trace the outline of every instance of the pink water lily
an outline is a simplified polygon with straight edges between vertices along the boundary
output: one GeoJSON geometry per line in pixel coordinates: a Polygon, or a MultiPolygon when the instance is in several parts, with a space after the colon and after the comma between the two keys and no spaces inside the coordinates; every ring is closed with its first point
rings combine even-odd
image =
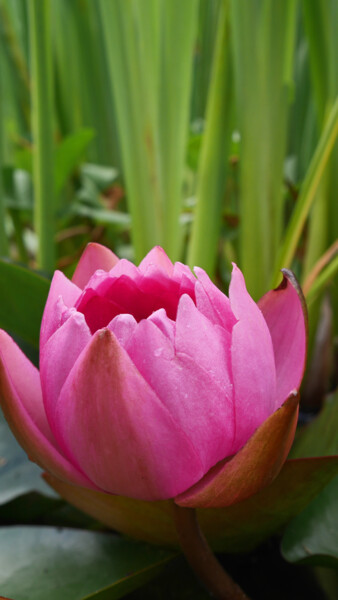
{"type": "Polygon", "coordinates": [[[298,406],[298,390],[304,369],[306,348],[306,329],[302,299],[292,274],[286,271],[280,287],[266,294],[257,305],[248,294],[241,271],[234,264],[228,297],[217,288],[202,269],[196,268],[195,275],[182,263],[172,263],[161,248],[154,248],[137,267],[125,259],[119,260],[108,248],[91,243],[83,254],[71,281],[58,271],[54,274],[42,321],[40,339],[40,373],[31,363],[7,333],[0,330],[0,390],[2,407],[13,432],[32,460],[60,480],[97,491],[144,500],[175,498],[176,502],[188,506],[225,506],[252,495],[276,476],[285,460],[294,436],[298,406]]]}

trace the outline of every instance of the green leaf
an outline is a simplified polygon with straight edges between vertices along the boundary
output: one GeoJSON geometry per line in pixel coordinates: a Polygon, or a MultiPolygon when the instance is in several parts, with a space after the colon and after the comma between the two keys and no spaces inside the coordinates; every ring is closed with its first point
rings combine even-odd
{"type": "Polygon", "coordinates": [[[94,129],[84,129],[79,130],[63,139],[56,149],[55,164],[55,189],[57,194],[61,191],[68,178],[78,165],[89,144],[95,135],[94,129]]]}
{"type": "Polygon", "coordinates": [[[97,185],[100,190],[104,190],[113,184],[116,179],[118,175],[118,170],[114,168],[90,163],[86,163],[81,166],[81,172],[82,176],[88,177],[90,179],[97,185]]]}
{"type": "Polygon", "coordinates": [[[328,399],[319,415],[312,423],[305,427],[297,436],[290,454],[290,458],[306,458],[316,456],[321,456],[338,455],[338,393],[328,399]]]}
{"type": "Polygon", "coordinates": [[[107,210],[102,208],[94,208],[78,203],[74,203],[72,206],[72,212],[83,217],[86,217],[91,219],[98,223],[119,225],[124,229],[129,229],[131,224],[131,219],[129,214],[118,211],[111,210],[107,210]]]}
{"type": "Polygon", "coordinates": [[[37,348],[39,341],[39,333],[41,320],[44,307],[48,293],[50,283],[48,279],[37,273],[14,263],[0,259],[0,295],[1,299],[0,308],[0,327],[10,332],[19,336],[25,341],[37,348]]]}
{"type": "Polygon", "coordinates": [[[0,506],[26,493],[34,490],[43,492],[46,495],[55,497],[55,493],[51,493],[50,487],[46,485],[41,476],[41,469],[36,465],[28,460],[27,456],[12,434],[0,410],[0,506]]]}
{"type": "Polygon", "coordinates": [[[119,537],[113,534],[96,533],[67,529],[62,530],[48,527],[5,527],[0,530],[0,585],[1,593],[18,600],[81,600],[94,598],[98,600],[112,600],[120,598],[143,584],[159,573],[165,564],[175,555],[171,552],[119,537]]]}
{"type": "Polygon", "coordinates": [[[287,561],[296,562],[314,564],[324,566],[333,566],[338,567],[338,505],[337,501],[338,493],[338,477],[336,477],[323,491],[302,513],[292,520],[285,532],[282,543],[282,552],[287,561]]]}

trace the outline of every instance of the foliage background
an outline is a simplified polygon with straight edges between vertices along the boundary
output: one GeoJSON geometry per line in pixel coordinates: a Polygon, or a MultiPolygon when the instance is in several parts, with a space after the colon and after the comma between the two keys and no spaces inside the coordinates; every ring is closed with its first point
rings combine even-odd
{"type": "MultiPolygon", "coordinates": [[[[26,352],[37,362],[38,331],[50,275],[57,266],[70,275],[85,245],[90,241],[104,243],[120,256],[139,261],[155,243],[163,246],[172,259],[203,267],[226,292],[233,259],[243,269],[250,292],[256,300],[278,281],[280,267],[292,267],[302,284],[309,306],[309,361],[302,394],[302,420],[307,421],[321,410],[322,435],[331,441],[316,451],[317,432],[306,434],[309,455],[337,454],[337,428],[328,436],[329,423],[337,423],[337,316],[334,310],[337,304],[338,159],[337,139],[338,123],[338,3],[332,0],[101,0],[0,0],[0,286],[1,292],[0,325],[14,334],[26,352]]],[[[11,492],[2,498],[0,549],[18,547],[12,535],[22,536],[24,564],[32,546],[44,547],[42,528],[8,530],[8,524],[26,523],[94,527],[59,499],[34,496],[32,490],[41,489],[32,475],[14,475],[24,457],[16,459],[17,448],[6,441],[2,455],[13,470],[1,488],[11,492]],[[23,486],[12,486],[18,476],[23,486]]],[[[327,533],[318,533],[337,488],[335,479],[311,515],[315,540],[313,555],[327,555],[327,548],[318,550],[318,539],[327,539],[327,533]]],[[[131,570],[144,570],[142,547],[134,566],[126,562],[125,570],[94,582],[103,598],[120,597],[116,581],[131,570]]],[[[334,598],[335,583],[332,573],[315,571],[327,596],[312,596],[334,598]]],[[[64,585],[70,598],[91,597],[92,587],[81,591],[78,583],[64,585]]],[[[170,558],[149,551],[150,577],[158,571],[156,565],[170,558]]],[[[303,560],[290,547],[290,534],[286,534],[282,549],[287,560],[303,560]]],[[[191,580],[179,591],[168,591],[168,597],[188,597],[195,584],[191,580]]],[[[302,598],[313,575],[306,572],[295,597],[302,598]]],[[[17,600],[31,597],[15,573],[8,582],[20,581],[17,600]]],[[[56,541],[54,529],[49,532],[57,554],[72,538],[56,541]]],[[[267,563],[265,549],[242,560],[267,563]]],[[[303,534],[296,527],[295,546],[299,550],[303,534]]],[[[48,598],[57,588],[53,573],[48,598]]],[[[337,540],[333,540],[333,557],[337,561],[337,540]]],[[[337,529],[337,508],[331,517],[337,529]]],[[[156,597],[156,584],[148,597],[156,597]]],[[[264,590],[251,592],[263,598],[264,590]]],[[[7,565],[0,579],[6,581],[7,565]]],[[[65,572],[63,563],[55,573],[65,572]]]]}

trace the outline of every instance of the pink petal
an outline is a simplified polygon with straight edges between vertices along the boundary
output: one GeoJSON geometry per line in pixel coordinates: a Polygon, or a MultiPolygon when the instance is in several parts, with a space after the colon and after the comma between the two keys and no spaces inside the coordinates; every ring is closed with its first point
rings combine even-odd
{"type": "Polygon", "coordinates": [[[60,392],[65,381],[76,360],[91,338],[91,334],[84,317],[81,313],[74,312],[69,318],[49,339],[44,348],[41,354],[40,361],[40,373],[44,404],[46,412],[51,428],[53,428],[55,408],[60,392]]]}
{"type": "Polygon", "coordinates": [[[108,325],[108,329],[113,332],[119,343],[123,348],[127,344],[137,325],[137,322],[133,316],[128,314],[120,314],[115,317],[108,325]]]}
{"type": "Polygon", "coordinates": [[[305,300],[298,283],[291,271],[283,270],[283,280],[278,288],[269,292],[261,298],[258,304],[268,325],[272,340],[275,358],[277,383],[276,409],[284,402],[293,389],[299,389],[305,367],[307,338],[307,316],[305,300]]]}
{"type": "Polygon", "coordinates": [[[157,245],[149,252],[139,265],[139,269],[141,273],[145,274],[150,266],[155,266],[157,267],[168,276],[171,277],[173,270],[173,265],[163,249],[157,245]]]}
{"type": "Polygon", "coordinates": [[[179,488],[181,492],[188,487],[190,481],[197,481],[201,476],[202,468],[190,442],[167,410],[159,401],[155,393],[144,380],[112,333],[106,329],[97,332],[76,363],[63,388],[57,406],[58,434],[68,452],[101,489],[110,493],[129,496],[147,500],[161,499],[173,496],[179,488]]]}
{"type": "Polygon", "coordinates": [[[60,325],[65,311],[69,308],[74,306],[81,293],[81,289],[79,288],[73,283],[60,271],[55,271],[51,284],[42,319],[40,334],[40,350],[41,350],[49,338],[56,330],[60,325]],[[62,299],[62,303],[59,302],[60,296],[62,299]]]}
{"type": "Polygon", "coordinates": [[[222,461],[213,468],[196,484],[175,499],[176,503],[183,506],[198,507],[208,507],[221,508],[240,502],[254,495],[273,481],[280,471],[286,459],[293,441],[297,424],[299,396],[293,393],[279,410],[275,411],[257,430],[240,451],[228,461],[222,461]]]}
{"type": "Polygon", "coordinates": [[[175,262],[174,267],[172,278],[176,281],[181,282],[183,278],[185,281],[189,281],[190,285],[186,284],[187,288],[191,290],[193,290],[195,286],[197,280],[193,273],[192,273],[190,268],[186,265],[180,262],[175,262]]]}
{"type": "Polygon", "coordinates": [[[115,254],[105,246],[95,243],[89,243],[86,247],[80,259],[72,278],[72,280],[79,288],[83,289],[86,285],[93,274],[96,270],[101,269],[108,272],[119,260],[115,254]]]}
{"type": "Polygon", "coordinates": [[[161,308],[150,315],[147,320],[155,324],[159,328],[162,333],[168,337],[174,347],[175,326],[175,322],[168,317],[164,308],[161,308]]]}
{"type": "Polygon", "coordinates": [[[180,298],[176,321],[175,348],[178,355],[185,354],[194,360],[202,369],[206,371],[214,382],[225,389],[227,398],[232,398],[231,361],[230,351],[231,339],[231,335],[221,327],[210,322],[204,315],[199,312],[194,303],[188,295],[185,295],[180,298]]]}
{"type": "Polygon", "coordinates": [[[196,300],[197,309],[206,316],[212,323],[221,325],[226,330],[231,332],[233,326],[236,322],[236,319],[231,308],[230,302],[226,295],[221,292],[212,282],[204,270],[195,266],[194,270],[198,278],[195,288],[196,300]]]}
{"type": "Polygon", "coordinates": [[[109,277],[116,278],[124,275],[137,282],[142,279],[142,275],[137,267],[132,263],[126,259],[120,259],[116,264],[109,272],[109,277]]]}
{"type": "Polygon", "coordinates": [[[263,421],[275,410],[276,388],[276,374],[273,348],[270,333],[264,318],[256,303],[252,299],[246,289],[243,275],[239,269],[234,265],[229,291],[231,308],[238,321],[233,327],[231,352],[232,360],[232,371],[235,397],[236,425],[235,450],[240,449],[263,421]]]}
{"type": "MultiPolygon", "coordinates": [[[[180,426],[190,439],[202,461],[205,472],[216,462],[231,452],[234,432],[234,421],[232,395],[232,389],[227,376],[225,363],[223,373],[224,377],[222,381],[217,381],[219,372],[214,368],[217,377],[213,377],[210,371],[203,368],[194,357],[183,352],[176,352],[170,340],[155,324],[148,319],[140,322],[129,339],[126,348],[135,365],[180,426]]],[[[200,345],[204,344],[208,339],[201,326],[200,345]]],[[[193,344],[197,341],[196,334],[191,332],[193,344]]],[[[181,339],[182,330],[179,336],[179,346],[185,347],[181,339]]],[[[222,340],[218,340],[218,349],[224,355],[220,348],[222,340]]],[[[202,349],[200,354],[196,351],[196,358],[203,355],[202,349]]],[[[213,348],[217,345],[214,341],[213,348]]]]}
{"type": "Polygon", "coordinates": [[[44,410],[38,370],[34,367],[11,338],[4,331],[0,330],[0,392],[2,408],[6,418],[16,438],[28,454],[29,458],[57,477],[71,483],[95,488],[84,475],[72,466],[58,450],[54,437],[50,429],[44,410]]]}

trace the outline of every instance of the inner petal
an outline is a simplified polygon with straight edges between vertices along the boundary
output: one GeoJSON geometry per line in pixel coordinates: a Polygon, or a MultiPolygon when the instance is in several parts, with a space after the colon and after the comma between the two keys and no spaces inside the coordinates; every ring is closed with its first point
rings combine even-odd
{"type": "Polygon", "coordinates": [[[76,309],[83,314],[92,333],[106,326],[119,314],[131,314],[137,322],[147,318],[156,311],[164,309],[170,319],[175,320],[179,301],[182,294],[188,292],[193,301],[195,301],[193,289],[188,290],[186,285],[181,286],[182,282],[173,280],[158,272],[157,277],[153,276],[149,277],[141,276],[136,281],[125,274],[118,277],[107,276],[96,285],[85,289],[76,304],[76,309]]]}

